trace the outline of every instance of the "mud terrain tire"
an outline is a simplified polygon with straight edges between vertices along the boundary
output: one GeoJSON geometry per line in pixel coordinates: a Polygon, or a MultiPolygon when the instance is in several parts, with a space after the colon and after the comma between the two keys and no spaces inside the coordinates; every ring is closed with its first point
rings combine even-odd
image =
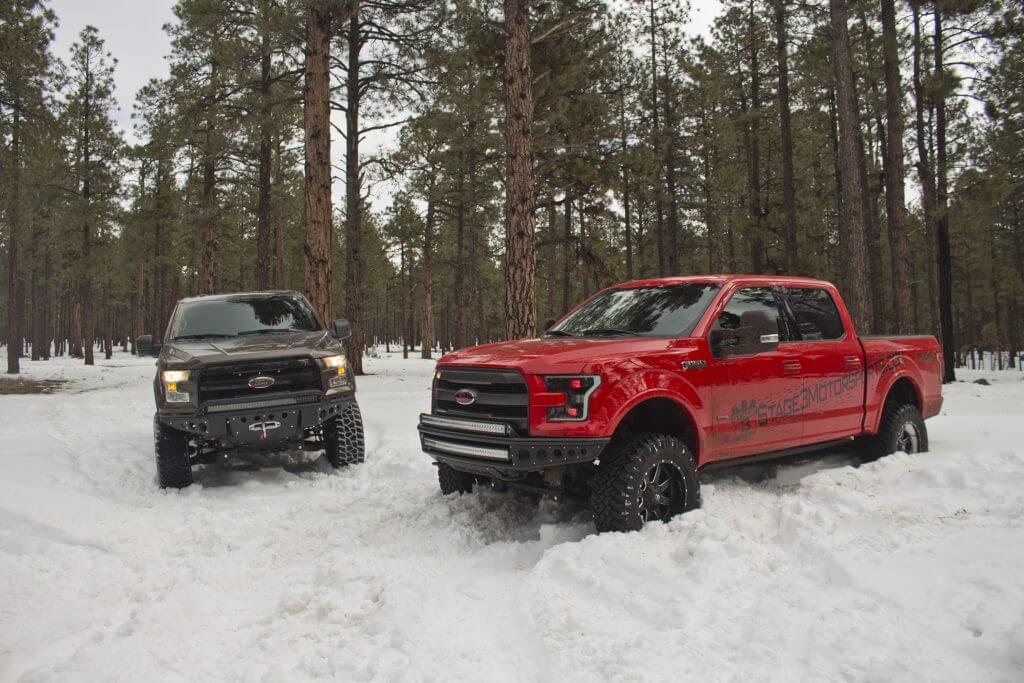
{"type": "Polygon", "coordinates": [[[924,420],[917,406],[890,401],[885,406],[877,434],[861,437],[858,443],[860,455],[863,461],[870,462],[899,451],[914,453],[928,452],[928,435],[924,420]]]}
{"type": "Polygon", "coordinates": [[[324,447],[326,457],[333,468],[340,468],[363,463],[365,459],[365,439],[361,412],[357,403],[353,401],[345,406],[337,415],[323,423],[324,447]]]}
{"type": "Polygon", "coordinates": [[[438,477],[441,493],[445,496],[455,494],[464,494],[472,492],[476,481],[475,476],[455,469],[444,463],[438,463],[438,477]]]}
{"type": "Polygon", "coordinates": [[[630,436],[619,442],[610,444],[602,454],[599,467],[591,487],[591,507],[598,532],[639,530],[646,521],[665,520],[700,506],[700,481],[694,456],[682,441],[669,435],[654,433],[642,433],[630,436]]]}
{"type": "Polygon", "coordinates": [[[192,468],[188,451],[188,434],[172,428],[154,419],[154,436],[157,472],[160,488],[184,488],[190,486],[193,482],[192,468]]]}

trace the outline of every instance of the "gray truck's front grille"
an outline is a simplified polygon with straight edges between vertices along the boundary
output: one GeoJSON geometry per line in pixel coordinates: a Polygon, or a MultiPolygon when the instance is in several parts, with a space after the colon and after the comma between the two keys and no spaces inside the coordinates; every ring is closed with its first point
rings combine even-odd
{"type": "Polygon", "coordinates": [[[259,362],[245,362],[211,365],[202,369],[199,378],[199,398],[203,403],[231,399],[258,400],[264,395],[272,393],[308,391],[321,389],[320,370],[311,358],[292,358],[259,362]],[[275,381],[268,387],[257,389],[250,386],[248,381],[257,377],[269,377],[275,381]]]}

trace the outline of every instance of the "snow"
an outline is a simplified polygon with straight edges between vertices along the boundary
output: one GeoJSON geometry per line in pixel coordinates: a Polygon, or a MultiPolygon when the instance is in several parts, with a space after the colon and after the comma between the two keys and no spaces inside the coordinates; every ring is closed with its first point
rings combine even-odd
{"type": "Polygon", "coordinates": [[[27,377],[69,380],[59,393],[0,397],[0,680],[412,680],[680,680],[691,674],[705,679],[1020,680],[1024,677],[1024,484],[1024,380],[1019,372],[962,372],[967,380],[986,377],[992,386],[963,382],[947,387],[944,414],[929,422],[932,453],[896,456],[860,467],[844,453],[705,476],[704,508],[637,533],[596,535],[584,509],[546,501],[537,509],[526,497],[488,492],[450,499],[439,496],[433,466],[417,445],[416,416],[428,407],[432,362],[391,356],[369,360],[358,390],[369,440],[367,464],[336,474],[321,459],[275,457],[200,468],[193,488],[162,493],[154,481],[151,434],[153,361],[119,353],[89,369],[69,359],[24,363],[27,377]]]}

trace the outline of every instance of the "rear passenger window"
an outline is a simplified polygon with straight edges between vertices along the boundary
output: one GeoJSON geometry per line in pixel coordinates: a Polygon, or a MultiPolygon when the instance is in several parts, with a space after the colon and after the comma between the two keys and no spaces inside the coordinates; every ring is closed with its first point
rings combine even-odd
{"type": "Polygon", "coordinates": [[[826,290],[817,288],[787,287],[784,290],[796,322],[799,339],[807,341],[840,339],[844,334],[844,330],[838,310],[831,296],[826,290]]]}

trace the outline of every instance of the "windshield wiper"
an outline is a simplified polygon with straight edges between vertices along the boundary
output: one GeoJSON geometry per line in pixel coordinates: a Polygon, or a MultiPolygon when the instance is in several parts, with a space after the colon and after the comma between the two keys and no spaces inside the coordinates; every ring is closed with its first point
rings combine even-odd
{"type": "Polygon", "coordinates": [[[209,338],[227,338],[237,336],[232,334],[214,333],[203,333],[199,334],[180,335],[173,338],[173,340],[191,340],[209,338]]]}
{"type": "Polygon", "coordinates": [[[563,330],[550,330],[545,332],[542,336],[556,336],[573,337],[577,335],[567,332],[563,330]]]}
{"type": "Polygon", "coordinates": [[[613,328],[594,328],[585,330],[581,334],[581,336],[596,335],[613,335],[611,334],[634,336],[640,336],[639,333],[628,330],[613,328]]]}
{"type": "Polygon", "coordinates": [[[238,336],[263,334],[282,333],[297,331],[287,328],[266,328],[262,329],[247,330],[238,333],[238,336]]]}

